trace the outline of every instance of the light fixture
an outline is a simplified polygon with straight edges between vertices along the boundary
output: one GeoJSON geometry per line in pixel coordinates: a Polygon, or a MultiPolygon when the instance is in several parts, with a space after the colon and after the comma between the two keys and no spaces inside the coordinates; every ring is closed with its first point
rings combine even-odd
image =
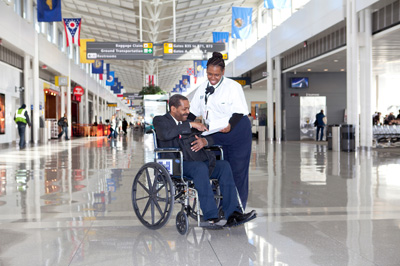
{"type": "Polygon", "coordinates": [[[339,70],[343,72],[346,70],[344,69],[339,70]]]}
{"type": "Polygon", "coordinates": [[[310,72],[311,70],[312,69],[308,69],[306,70],[310,72]]]}
{"type": "Polygon", "coordinates": [[[336,60],[332,60],[335,62],[339,62],[339,60],[335,59],[336,60]]]}
{"type": "Polygon", "coordinates": [[[329,69],[324,69],[325,72],[329,71],[327,70],[329,69]]]}

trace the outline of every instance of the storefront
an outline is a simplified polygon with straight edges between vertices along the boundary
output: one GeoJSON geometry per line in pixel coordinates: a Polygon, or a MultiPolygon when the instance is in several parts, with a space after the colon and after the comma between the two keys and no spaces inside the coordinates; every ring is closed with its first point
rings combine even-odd
{"type": "Polygon", "coordinates": [[[46,126],[44,125],[42,126],[47,128],[48,132],[47,133],[47,139],[53,139],[58,138],[59,129],[57,123],[58,119],[64,114],[61,114],[61,94],[59,88],[52,84],[43,81],[44,103],[44,119],[46,122],[46,126]]]}

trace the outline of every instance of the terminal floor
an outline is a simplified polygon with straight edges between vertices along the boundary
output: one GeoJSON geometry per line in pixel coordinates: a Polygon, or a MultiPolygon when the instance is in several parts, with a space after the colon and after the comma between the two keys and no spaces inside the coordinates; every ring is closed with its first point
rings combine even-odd
{"type": "Polygon", "coordinates": [[[259,217],[241,227],[212,231],[196,227],[195,221],[191,220],[189,233],[182,237],[175,228],[175,215],[171,216],[169,223],[159,230],[147,230],[134,215],[131,202],[131,186],[135,174],[144,163],[152,160],[152,146],[150,137],[137,134],[110,141],[105,138],[79,138],[68,141],[52,141],[45,145],[29,147],[21,151],[13,147],[5,149],[0,153],[0,265],[203,265],[363,265],[400,265],[400,157],[397,149],[375,149],[370,152],[349,153],[328,151],[326,142],[291,142],[273,143],[253,141],[250,175],[250,194],[247,210],[256,209],[259,217]]]}

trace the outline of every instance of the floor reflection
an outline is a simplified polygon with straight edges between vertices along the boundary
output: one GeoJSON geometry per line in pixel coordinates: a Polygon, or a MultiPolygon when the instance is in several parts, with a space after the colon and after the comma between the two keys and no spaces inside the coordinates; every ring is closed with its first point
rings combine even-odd
{"type": "Polygon", "coordinates": [[[400,240],[400,180],[397,174],[400,170],[400,150],[394,149],[381,150],[377,149],[370,152],[336,152],[328,150],[326,144],[310,142],[289,142],[275,143],[253,140],[250,170],[250,182],[249,209],[257,209],[259,217],[242,227],[217,231],[206,231],[194,226],[195,222],[191,220],[190,231],[186,236],[180,236],[175,227],[175,215],[180,206],[176,205],[169,223],[157,231],[148,230],[140,223],[133,212],[131,200],[132,181],[139,168],[146,162],[153,160],[153,144],[151,136],[136,133],[110,140],[103,138],[83,138],[65,142],[51,142],[44,146],[29,147],[22,152],[16,149],[3,150],[0,156],[0,247],[0,265],[222,265],[396,265],[400,258],[396,248],[400,240]]]}

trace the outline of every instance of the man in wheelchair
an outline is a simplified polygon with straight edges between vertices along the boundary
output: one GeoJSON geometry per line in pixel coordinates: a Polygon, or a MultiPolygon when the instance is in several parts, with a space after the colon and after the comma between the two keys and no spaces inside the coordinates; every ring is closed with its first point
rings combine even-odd
{"type": "MultiPolygon", "coordinates": [[[[153,123],[157,136],[158,146],[161,148],[180,147],[183,153],[183,174],[186,178],[192,179],[196,190],[197,190],[204,221],[201,224],[201,226],[218,229],[224,225],[224,221],[219,216],[219,212],[214,197],[214,193],[209,179],[216,179],[218,180],[223,198],[222,203],[222,208],[227,219],[225,227],[233,227],[247,222],[257,217],[254,210],[248,213],[242,213],[239,203],[231,168],[227,161],[220,160],[216,160],[214,152],[206,150],[202,148],[213,144],[212,137],[202,137],[201,133],[207,130],[206,126],[201,123],[187,120],[190,106],[188,99],[182,95],[176,94],[171,97],[169,101],[169,112],[162,116],[157,116],[153,118],[153,123]]],[[[172,153],[163,154],[163,158],[176,159],[179,155],[172,153]]]]}

